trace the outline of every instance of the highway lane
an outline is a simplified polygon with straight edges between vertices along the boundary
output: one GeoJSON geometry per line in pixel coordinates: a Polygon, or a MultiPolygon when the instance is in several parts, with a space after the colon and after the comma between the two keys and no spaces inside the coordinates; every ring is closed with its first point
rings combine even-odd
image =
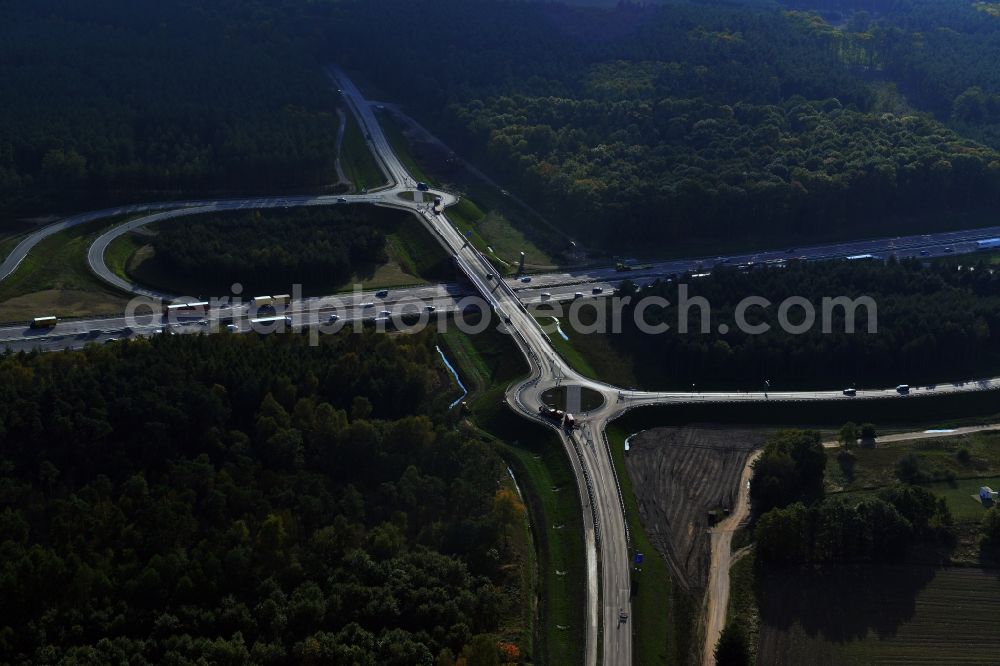
{"type": "Polygon", "coordinates": [[[593,286],[615,286],[625,279],[635,282],[648,281],[667,276],[707,272],[717,266],[780,265],[792,260],[810,261],[847,258],[868,255],[883,259],[893,256],[900,258],[933,258],[966,254],[982,251],[979,242],[1000,238],[1000,226],[977,229],[855,241],[781,250],[770,250],[720,256],[688,258],[637,264],[630,271],[619,271],[612,267],[596,267],[530,276],[530,282],[522,282],[520,278],[509,278],[508,282],[515,291],[530,290],[577,285],[585,292],[593,286]]]}
{"type": "Polygon", "coordinates": [[[175,201],[171,202],[159,202],[117,207],[88,212],[67,218],[41,228],[23,239],[0,264],[0,282],[12,274],[31,250],[41,241],[54,234],[69,228],[95,220],[143,212],[185,207],[193,204],[188,201],[175,201]]]}
{"type": "MultiPolygon", "coordinates": [[[[474,290],[484,295],[532,367],[529,378],[509,388],[506,399],[517,412],[557,430],[573,468],[584,513],[583,518],[586,552],[585,664],[613,664],[631,664],[630,585],[630,543],[621,500],[621,492],[604,435],[606,424],[627,410],[647,405],[742,401],[746,402],[848,399],[904,399],[937,393],[988,390],[1000,386],[1000,380],[986,380],[944,386],[913,388],[911,396],[903,396],[892,389],[859,391],[857,397],[847,398],[838,391],[752,393],[622,392],[619,388],[580,376],[554,351],[546,334],[526,310],[523,303],[544,299],[545,290],[554,286],[612,286],[624,278],[649,279],[666,274],[705,270],[718,263],[763,263],[796,257],[815,259],[892,251],[920,256],[966,252],[980,240],[1000,235],[1000,228],[914,237],[855,242],[733,256],[665,262],[624,274],[607,267],[532,278],[531,282],[496,280],[491,264],[465,240],[444,214],[435,212],[427,203],[403,201],[398,195],[415,187],[415,183],[395,154],[366,101],[350,80],[335,68],[329,73],[337,80],[352,112],[357,118],[390,184],[353,200],[411,210],[452,255],[459,271],[465,275],[474,290]],[[554,385],[584,385],[605,395],[605,405],[581,417],[578,429],[569,433],[538,417],[542,392],[554,385]]],[[[266,197],[204,202],[171,202],[156,210],[178,206],[216,210],[303,205],[328,205],[319,197],[266,197]]],[[[79,343],[58,327],[50,335],[27,335],[23,326],[11,333],[14,345],[37,343],[44,347],[79,343]]],[[[348,318],[378,318],[382,309],[355,302],[348,318]]],[[[199,332],[213,324],[194,321],[172,330],[180,333],[199,332]]],[[[553,292],[550,300],[573,300],[576,292],[553,292]]],[[[457,201],[454,196],[434,190],[430,196],[441,196],[447,206],[457,201]]],[[[156,334],[153,320],[147,328],[131,334],[156,334]]],[[[97,337],[114,337],[108,324],[97,337]]],[[[100,248],[91,250],[101,259],[110,239],[100,248]]],[[[292,311],[293,322],[301,323],[302,313],[292,311]]],[[[183,211],[166,219],[193,213],[183,211]]],[[[576,288],[586,297],[588,289],[576,288]]]]}
{"type": "MultiPolygon", "coordinates": [[[[381,290],[362,290],[294,300],[280,312],[291,316],[295,324],[328,323],[330,315],[336,315],[346,321],[376,318],[386,311],[391,313],[390,318],[409,316],[428,310],[429,305],[435,313],[455,312],[469,304],[464,300],[473,294],[466,285],[447,283],[387,290],[387,296],[382,297],[378,295],[381,290]]],[[[162,328],[169,324],[160,313],[160,301],[150,300],[151,307],[137,306],[135,314],[131,316],[121,315],[83,319],[61,320],[53,329],[32,329],[26,324],[0,327],[0,349],[7,346],[16,351],[39,348],[45,351],[79,347],[78,342],[91,338],[130,337],[129,327],[137,332],[150,328],[162,328]]],[[[222,321],[230,319],[245,321],[257,316],[262,317],[269,316],[267,311],[256,312],[247,301],[228,302],[221,300],[205,312],[203,317],[210,326],[205,332],[220,330],[222,321]]]]}
{"type": "MultiPolygon", "coordinates": [[[[623,518],[616,495],[613,504],[606,499],[606,458],[592,455],[594,447],[581,446],[576,437],[560,431],[560,436],[576,475],[584,514],[587,577],[586,581],[587,599],[584,655],[587,666],[596,665],[601,643],[604,664],[631,664],[631,631],[604,632],[604,641],[599,641],[600,623],[609,626],[607,612],[599,613],[600,598],[605,600],[605,607],[622,597],[620,589],[628,579],[627,548],[624,539],[623,518]]],[[[417,211],[425,225],[454,258],[455,266],[487,300],[529,362],[534,391],[508,391],[508,398],[514,408],[530,418],[537,418],[537,404],[525,404],[522,399],[537,401],[541,384],[550,384],[563,374],[563,363],[555,355],[546,336],[518,299],[510,285],[494,276],[492,265],[461,235],[444,214],[422,205],[417,211]]],[[[373,114],[370,104],[342,71],[331,68],[330,73],[339,82],[342,93],[349,101],[385,169],[397,183],[410,184],[412,179],[394,152],[373,114]]],[[[447,206],[457,200],[446,193],[440,193],[447,206]]],[[[628,608],[627,585],[623,606],[628,608]]]]}
{"type": "Polygon", "coordinates": [[[96,239],[88,249],[88,265],[96,276],[113,287],[136,295],[167,300],[172,300],[178,296],[151,289],[124,279],[112,271],[105,262],[106,250],[114,240],[123,235],[149,224],[191,216],[208,214],[213,212],[323,206],[335,206],[361,203],[370,204],[388,203],[396,207],[405,207],[405,203],[388,200],[386,194],[366,194],[362,195],[350,195],[296,196],[192,202],[186,207],[156,213],[131,220],[107,230],[96,239]]]}

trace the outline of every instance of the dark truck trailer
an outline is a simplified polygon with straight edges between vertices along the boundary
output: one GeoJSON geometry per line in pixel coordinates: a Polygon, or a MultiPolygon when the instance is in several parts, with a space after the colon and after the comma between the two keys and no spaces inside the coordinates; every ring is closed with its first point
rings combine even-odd
{"type": "Polygon", "coordinates": [[[575,417],[571,414],[559,410],[543,406],[538,409],[541,416],[563,427],[568,430],[572,430],[576,426],[575,417]]]}

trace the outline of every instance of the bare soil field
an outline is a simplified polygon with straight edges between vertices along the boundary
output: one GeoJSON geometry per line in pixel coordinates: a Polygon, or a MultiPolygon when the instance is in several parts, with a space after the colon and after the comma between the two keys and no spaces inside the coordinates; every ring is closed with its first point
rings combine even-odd
{"type": "Polygon", "coordinates": [[[710,562],[709,511],[717,510],[720,521],[723,517],[722,510],[735,506],[742,470],[752,450],[763,445],[769,431],[708,427],[665,427],[644,431],[631,437],[626,461],[643,526],[652,543],[665,558],[676,581],[686,589],[705,588],[710,562]]]}

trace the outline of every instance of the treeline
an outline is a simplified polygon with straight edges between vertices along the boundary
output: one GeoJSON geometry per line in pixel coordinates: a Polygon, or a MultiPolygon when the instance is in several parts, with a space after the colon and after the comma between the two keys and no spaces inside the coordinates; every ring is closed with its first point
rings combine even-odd
{"type": "Polygon", "coordinates": [[[208,219],[176,220],[164,225],[152,240],[156,260],[165,271],[198,279],[208,285],[228,285],[238,282],[251,291],[258,286],[300,284],[310,292],[345,283],[357,269],[386,262],[386,237],[379,227],[380,219],[399,214],[393,211],[352,206],[341,209],[296,209],[292,211],[241,212],[212,216],[208,219]]]}
{"type": "Polygon", "coordinates": [[[817,230],[834,226],[857,233],[870,233],[872,219],[922,214],[947,202],[952,209],[969,209],[1000,203],[1000,154],[962,138],[926,117],[862,112],[844,107],[836,98],[811,102],[795,96],[778,105],[713,104],[703,99],[629,99],[625,101],[500,97],[457,112],[494,159],[509,168],[505,176],[523,192],[549,202],[589,244],[710,240],[764,242],[778,236],[807,238],[817,230]]]}
{"type": "Polygon", "coordinates": [[[834,226],[842,233],[868,233],[889,217],[923,217],[934,211],[968,211],[996,204],[1000,191],[1000,156],[868,85],[869,71],[884,70],[907,95],[914,86],[935,87],[948,81],[949,92],[920,94],[921,105],[947,119],[955,97],[974,82],[996,77],[989,37],[938,31],[919,40],[904,27],[883,28],[877,20],[858,20],[845,32],[801,12],[787,13],[761,3],[739,6],[710,6],[679,3],[647,8],[625,2],[610,10],[527,3],[457,2],[417,3],[431,25],[462,25],[430,43],[405,20],[413,3],[391,3],[386,16],[372,22],[367,2],[345,2],[338,5],[338,27],[331,31],[337,57],[363,70],[416,108],[452,140],[491,164],[491,169],[587,245],[616,247],[713,240],[756,242],[778,235],[805,238],[834,226]],[[414,69],[429,83],[411,86],[414,69]],[[973,59],[979,76],[960,70],[973,59]],[[928,56],[919,46],[940,42],[928,56]]]}
{"type": "Polygon", "coordinates": [[[84,4],[67,0],[0,5],[0,127],[0,211],[16,212],[63,206],[94,206],[109,201],[164,198],[184,192],[274,191],[325,185],[333,181],[337,128],[335,92],[315,61],[315,35],[309,15],[318,11],[298,2],[275,4],[173,0],[169,2],[104,0],[84,4]]]}
{"type": "Polygon", "coordinates": [[[796,503],[782,509],[774,509],[761,516],[754,529],[757,559],[761,564],[773,567],[825,562],[830,563],[844,563],[864,561],[898,562],[904,558],[908,547],[921,542],[945,542],[950,538],[948,529],[953,519],[943,498],[938,498],[930,491],[917,486],[897,486],[880,491],[876,496],[855,500],[832,497],[811,505],[796,503]]]}
{"type": "Polygon", "coordinates": [[[753,531],[756,548],[755,561],[762,569],[822,562],[839,563],[866,561],[898,561],[904,558],[909,547],[920,542],[946,542],[951,538],[948,531],[952,518],[945,500],[918,486],[898,485],[880,491],[877,495],[854,499],[835,497],[824,498],[823,488],[826,457],[818,431],[786,431],[777,434],[767,443],[759,459],[754,462],[750,490],[754,513],[758,516],[753,531]]]}
{"type": "MultiPolygon", "coordinates": [[[[1000,277],[984,262],[958,270],[955,265],[867,261],[791,262],[785,268],[745,270],[719,265],[706,277],[660,281],[641,289],[627,280],[621,287],[619,296],[632,298],[623,308],[621,334],[607,334],[607,342],[632,362],[637,379],[648,388],[686,387],[766,390],[768,380],[772,389],[873,387],[971,380],[1000,372],[1000,277]],[[790,297],[806,297],[816,318],[805,333],[782,328],[780,305],[790,297]],[[855,316],[853,332],[846,332],[846,307],[832,307],[824,314],[823,299],[870,297],[875,307],[851,306],[855,316]],[[735,312],[742,300],[753,295],[771,301],[768,307],[751,306],[744,312],[746,325],[767,325],[771,329],[761,333],[740,330],[735,312]],[[666,298],[671,305],[649,304],[639,318],[650,326],[669,325],[667,332],[651,334],[636,324],[636,310],[646,297],[666,298]],[[689,299],[701,297],[709,302],[710,324],[702,333],[702,308],[696,305],[681,309],[680,286],[686,286],[689,299]],[[869,324],[877,324],[875,332],[869,332],[869,324]],[[679,332],[686,323],[688,333],[679,332]],[[729,329],[720,333],[721,323],[729,329]]],[[[787,324],[798,325],[805,321],[805,312],[797,306],[787,312],[787,324]]],[[[608,307],[607,331],[612,331],[612,312],[608,307]]]]}
{"type": "Polygon", "coordinates": [[[307,336],[168,336],[57,354],[6,356],[0,359],[0,660],[5,663],[260,664],[341,663],[364,664],[491,664],[520,650],[498,627],[521,608],[509,566],[509,531],[522,520],[523,505],[501,485],[505,467],[488,443],[453,429],[441,400],[447,376],[435,363],[434,339],[427,334],[393,337],[368,333],[327,336],[310,348],[307,336]]]}

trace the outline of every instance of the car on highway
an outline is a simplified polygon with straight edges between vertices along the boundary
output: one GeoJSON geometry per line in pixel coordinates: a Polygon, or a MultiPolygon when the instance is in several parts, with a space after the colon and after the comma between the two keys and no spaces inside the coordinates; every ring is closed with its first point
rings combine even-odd
{"type": "Polygon", "coordinates": [[[897,393],[905,395],[909,393],[910,389],[910,386],[905,384],[901,384],[896,387],[897,393]]]}
{"type": "Polygon", "coordinates": [[[328,322],[331,323],[335,322],[339,320],[339,315],[335,314],[331,314],[328,318],[328,322]]]}
{"type": "Polygon", "coordinates": [[[436,311],[436,307],[433,305],[427,305],[426,307],[426,311],[429,312],[434,312],[436,311]]]}
{"type": "Polygon", "coordinates": [[[388,318],[390,315],[391,317],[391,312],[387,310],[383,310],[379,312],[380,316],[388,318]]]}
{"type": "Polygon", "coordinates": [[[348,200],[346,198],[342,197],[338,197],[336,201],[340,204],[344,204],[348,203],[348,200]]]}
{"type": "Polygon", "coordinates": [[[595,287],[591,290],[593,294],[599,294],[603,293],[603,288],[601,287],[595,287]]]}
{"type": "Polygon", "coordinates": [[[493,280],[495,276],[491,273],[487,273],[486,278],[491,281],[493,280]]]}
{"type": "Polygon", "coordinates": [[[370,308],[374,307],[374,302],[365,302],[361,304],[362,309],[363,308],[370,308]]]}
{"type": "Polygon", "coordinates": [[[551,298],[551,294],[548,292],[542,292],[540,296],[541,300],[546,300],[551,298]]]}
{"type": "Polygon", "coordinates": [[[377,291],[375,295],[379,298],[385,298],[389,295],[387,294],[389,293],[387,289],[384,289],[377,291]]]}
{"type": "Polygon", "coordinates": [[[581,292],[576,292],[574,295],[574,299],[578,299],[583,298],[584,294],[581,292]]]}
{"type": "Polygon", "coordinates": [[[954,248],[950,246],[948,246],[944,248],[944,252],[947,253],[952,253],[954,252],[954,248]]]}
{"type": "Polygon", "coordinates": [[[843,390],[843,395],[852,397],[856,396],[857,392],[855,388],[847,388],[843,390]]]}
{"type": "Polygon", "coordinates": [[[523,283],[530,283],[532,279],[530,276],[524,276],[519,280],[523,283]]]}
{"type": "Polygon", "coordinates": [[[239,327],[235,324],[227,324],[226,326],[226,330],[234,333],[240,331],[239,327]]]}

